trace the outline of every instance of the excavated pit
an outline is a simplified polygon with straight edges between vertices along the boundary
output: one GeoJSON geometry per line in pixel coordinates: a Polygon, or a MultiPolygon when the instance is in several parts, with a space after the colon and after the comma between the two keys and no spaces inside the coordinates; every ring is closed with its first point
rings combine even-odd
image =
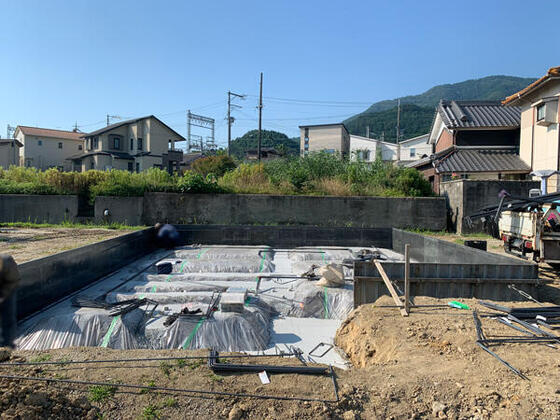
{"type": "MultiPolygon", "coordinates": [[[[290,352],[292,345],[308,354],[319,342],[333,344],[336,330],[354,307],[353,275],[352,268],[344,267],[345,285],[339,288],[316,286],[317,281],[300,277],[312,267],[352,260],[362,248],[322,247],[309,247],[282,249],[264,246],[186,246],[170,251],[157,251],[51,307],[36,314],[20,325],[20,335],[16,343],[20,350],[43,350],[77,346],[97,346],[118,349],[197,349],[210,348],[220,351],[234,351],[266,353],[290,352]],[[220,303],[221,298],[227,296],[230,288],[248,291],[238,309],[231,311],[220,303]],[[115,303],[137,301],[147,299],[146,304],[121,314],[114,314],[115,303]],[[158,274],[158,265],[171,267],[169,274],[158,274]],[[108,307],[89,307],[92,301],[96,305],[108,307]],[[87,307],[76,307],[76,297],[81,305],[87,307]],[[172,316],[180,313],[171,323],[172,316]]],[[[316,361],[344,367],[348,361],[335,349],[316,361]]],[[[402,261],[401,255],[389,249],[368,248],[381,253],[387,261],[402,261]]]]}

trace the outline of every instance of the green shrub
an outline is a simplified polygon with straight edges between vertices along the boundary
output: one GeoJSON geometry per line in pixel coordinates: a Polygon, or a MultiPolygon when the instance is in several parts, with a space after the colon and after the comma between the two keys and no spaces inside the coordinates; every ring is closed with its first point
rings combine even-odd
{"type": "Polygon", "coordinates": [[[226,155],[216,155],[214,156],[210,156],[196,160],[193,164],[193,171],[202,175],[205,176],[212,174],[217,177],[221,177],[227,172],[236,168],[235,161],[230,157],[226,155]]]}
{"type": "Polygon", "coordinates": [[[236,167],[233,161],[225,155],[214,156],[202,159],[194,171],[187,171],[183,176],[171,175],[164,170],[153,168],[141,173],[136,173],[120,170],[101,171],[93,170],[82,173],[72,172],[61,172],[53,168],[43,172],[33,168],[11,167],[6,170],[0,168],[0,194],[78,194],[93,201],[97,195],[116,196],[141,196],[146,192],[215,193],[282,194],[389,196],[432,196],[431,186],[416,169],[399,167],[390,162],[384,162],[378,159],[374,162],[349,161],[339,156],[325,153],[316,153],[306,156],[274,160],[266,163],[245,163],[236,167]]]}

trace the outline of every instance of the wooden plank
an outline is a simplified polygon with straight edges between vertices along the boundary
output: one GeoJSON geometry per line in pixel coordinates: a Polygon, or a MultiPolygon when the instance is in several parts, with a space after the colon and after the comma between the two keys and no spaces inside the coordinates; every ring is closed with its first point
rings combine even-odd
{"type": "Polygon", "coordinates": [[[410,312],[410,265],[409,248],[409,244],[405,244],[404,254],[405,260],[405,281],[404,304],[404,308],[408,315],[410,312]]]}
{"type": "Polygon", "coordinates": [[[408,314],[404,308],[399,296],[398,295],[387,275],[381,264],[377,260],[373,260],[373,261],[385,284],[391,295],[397,307],[398,306],[402,316],[408,316],[408,314]]]}

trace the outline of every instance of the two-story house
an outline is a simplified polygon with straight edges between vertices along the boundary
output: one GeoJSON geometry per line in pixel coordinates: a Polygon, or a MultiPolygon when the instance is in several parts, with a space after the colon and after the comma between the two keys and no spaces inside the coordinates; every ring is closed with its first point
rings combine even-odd
{"type": "Polygon", "coordinates": [[[19,165],[19,149],[23,146],[18,140],[14,139],[0,139],[0,168],[8,169],[9,167],[14,165],[17,166],[19,165]]]}
{"type": "Polygon", "coordinates": [[[344,157],[348,156],[350,152],[350,136],[344,124],[340,123],[330,124],[310,125],[300,126],[300,151],[301,157],[311,152],[318,152],[322,151],[334,154],[339,154],[344,157]]]}
{"type": "Polygon", "coordinates": [[[429,135],[426,134],[395,143],[350,134],[350,152],[352,160],[359,160],[367,162],[373,162],[379,157],[384,161],[392,161],[400,165],[423,158],[431,154],[432,146],[427,142],[429,135]]]}
{"type": "Polygon", "coordinates": [[[67,158],[83,150],[83,133],[76,131],[67,131],[25,126],[17,126],[14,135],[15,139],[22,145],[19,149],[19,157],[18,162],[19,166],[34,167],[43,170],[50,168],[57,168],[61,170],[70,170],[71,166],[67,158]]]}
{"type": "Polygon", "coordinates": [[[506,98],[502,103],[508,108],[521,108],[520,155],[521,159],[532,168],[533,172],[545,175],[547,193],[560,191],[560,177],[557,173],[560,169],[560,131],[559,127],[560,117],[559,99],[560,95],[560,67],[553,67],[548,70],[547,74],[540,78],[524,89],[506,98]],[[552,174],[549,178],[546,174],[552,174]]]}
{"type": "Polygon", "coordinates": [[[117,169],[140,172],[153,167],[163,168],[169,171],[178,170],[183,158],[182,151],[175,149],[175,142],[185,141],[185,138],[154,116],[150,115],[143,117],[119,122],[82,136],[84,141],[84,152],[71,157],[73,169],[77,171],[84,171],[92,169],[102,170],[117,169]]]}
{"type": "Polygon", "coordinates": [[[526,178],[531,168],[519,158],[519,143],[520,109],[516,107],[503,107],[500,102],[490,101],[455,101],[441,100],[437,107],[427,143],[432,145],[434,154],[407,165],[419,169],[430,182],[434,191],[439,194],[439,184],[454,178],[489,180],[504,179],[517,180],[526,178]]]}

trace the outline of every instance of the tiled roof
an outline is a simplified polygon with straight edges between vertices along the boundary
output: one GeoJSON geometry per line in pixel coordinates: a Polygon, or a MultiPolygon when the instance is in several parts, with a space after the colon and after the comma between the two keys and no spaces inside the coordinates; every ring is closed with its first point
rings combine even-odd
{"type": "Polygon", "coordinates": [[[0,144],[11,144],[12,142],[19,147],[22,147],[23,145],[22,143],[15,139],[0,139],[0,144]]]}
{"type": "Polygon", "coordinates": [[[159,119],[153,115],[152,115],[142,117],[118,122],[119,123],[112,124],[102,128],[86,134],[81,134],[84,138],[98,135],[122,126],[138,122],[145,119],[152,118],[158,121],[167,128],[175,134],[179,140],[185,140],[185,138],[170,127],[164,123],[159,119]]]}
{"type": "Polygon", "coordinates": [[[469,101],[441,100],[438,106],[437,111],[441,116],[446,127],[452,129],[485,128],[516,128],[520,126],[520,107],[503,107],[499,101],[469,101]]]}
{"type": "Polygon", "coordinates": [[[525,88],[518,92],[514,94],[509,96],[502,102],[504,105],[513,103],[514,102],[530,92],[536,89],[549,80],[553,78],[560,78],[560,66],[556,67],[553,67],[548,70],[547,74],[537,80],[525,88]]]}
{"type": "Polygon", "coordinates": [[[82,141],[81,137],[84,133],[79,132],[50,129],[34,127],[22,126],[17,126],[24,135],[30,135],[40,137],[46,137],[66,139],[71,140],[82,141]]]}
{"type": "Polygon", "coordinates": [[[466,172],[500,172],[504,173],[508,172],[529,173],[531,168],[517,156],[517,148],[489,147],[465,148],[455,147],[448,154],[434,161],[436,170],[439,173],[466,172]]]}

